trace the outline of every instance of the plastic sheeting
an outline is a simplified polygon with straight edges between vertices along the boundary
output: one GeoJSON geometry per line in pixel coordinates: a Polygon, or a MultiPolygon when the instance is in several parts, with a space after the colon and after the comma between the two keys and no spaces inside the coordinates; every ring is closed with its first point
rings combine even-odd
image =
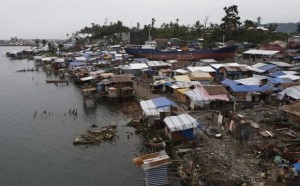
{"type": "Polygon", "coordinates": [[[198,124],[197,120],[188,114],[181,114],[181,115],[165,117],[164,122],[171,132],[177,131],[181,131],[189,129],[198,128],[199,122],[198,124]]]}

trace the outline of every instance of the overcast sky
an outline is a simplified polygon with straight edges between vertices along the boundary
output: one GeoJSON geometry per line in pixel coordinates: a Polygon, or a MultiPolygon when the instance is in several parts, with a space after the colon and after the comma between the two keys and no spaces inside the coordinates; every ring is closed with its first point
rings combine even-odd
{"type": "Polygon", "coordinates": [[[122,21],[124,25],[133,27],[138,21],[142,25],[151,23],[152,17],[157,20],[155,25],[159,26],[164,22],[168,23],[171,21],[175,22],[178,17],[180,24],[193,24],[198,20],[203,24],[206,16],[208,19],[208,23],[220,23],[222,18],[225,14],[223,8],[226,6],[237,5],[242,22],[247,19],[256,21],[259,16],[262,18],[262,23],[266,23],[275,22],[279,23],[296,22],[300,22],[300,15],[299,10],[300,4],[300,0],[146,0],[56,0],[1,0],[0,13],[0,39],[6,39],[17,36],[18,38],[33,39],[37,38],[42,39],[65,39],[67,34],[71,34],[79,30],[85,26],[89,26],[93,23],[103,25],[106,17],[109,22],[122,21]]]}

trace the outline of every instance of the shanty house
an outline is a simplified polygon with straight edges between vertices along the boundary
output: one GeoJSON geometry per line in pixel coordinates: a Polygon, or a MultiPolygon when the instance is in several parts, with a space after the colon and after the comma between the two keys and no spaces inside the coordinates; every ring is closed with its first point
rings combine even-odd
{"type": "Polygon", "coordinates": [[[143,101],[140,102],[140,105],[143,111],[143,117],[149,126],[150,125],[160,125],[160,123],[166,116],[170,116],[173,112],[178,110],[177,105],[172,101],[165,97],[160,97],[154,99],[143,101]]]}
{"type": "Polygon", "coordinates": [[[148,67],[145,63],[133,63],[126,65],[117,67],[120,69],[120,74],[132,74],[138,76],[140,76],[142,74],[142,70],[145,69],[149,68],[148,67]]]}
{"type": "MultiPolygon", "coordinates": [[[[236,101],[250,101],[248,102],[255,101],[260,101],[261,95],[261,94],[268,95],[272,93],[276,90],[276,88],[268,86],[269,85],[258,86],[260,85],[246,85],[239,83],[241,82],[234,81],[227,79],[226,79],[221,82],[221,84],[223,84],[229,90],[230,94],[234,96],[236,101]]],[[[262,97],[263,99],[267,99],[268,98],[262,97]]]]}
{"type": "Polygon", "coordinates": [[[187,141],[195,139],[196,133],[199,128],[201,128],[199,124],[196,119],[188,114],[183,114],[175,116],[170,116],[166,117],[163,121],[165,125],[165,131],[167,135],[172,142],[178,142],[187,141]]]}
{"type": "Polygon", "coordinates": [[[229,97],[228,99],[229,94],[227,90],[221,85],[209,85],[205,86],[196,86],[196,88],[192,90],[188,91],[184,93],[187,97],[186,104],[191,110],[196,110],[201,109],[210,108],[212,103],[219,101],[229,101],[229,97]]]}
{"type": "Polygon", "coordinates": [[[226,64],[214,64],[210,65],[215,69],[216,69],[216,76],[215,80],[218,82],[226,78],[234,80],[235,79],[239,79],[243,78],[252,77],[252,71],[250,67],[246,65],[242,65],[237,63],[228,63],[226,64]]]}
{"type": "Polygon", "coordinates": [[[109,97],[115,97],[122,96],[122,94],[125,87],[125,89],[126,94],[134,95],[133,94],[133,81],[132,79],[133,77],[129,75],[112,75],[109,79],[105,79],[101,81],[101,82],[97,84],[97,87],[96,87],[100,94],[108,94],[109,97]],[[129,90],[130,88],[130,92],[129,94],[129,90]]]}
{"type": "Polygon", "coordinates": [[[152,186],[167,185],[169,184],[168,171],[168,165],[172,163],[171,159],[170,158],[166,153],[165,151],[159,151],[161,152],[157,152],[140,156],[133,159],[134,164],[138,166],[143,168],[145,175],[145,182],[146,186],[152,186]]]}
{"type": "Polygon", "coordinates": [[[197,81],[201,83],[203,85],[208,85],[212,83],[213,79],[213,77],[208,73],[202,72],[196,71],[198,72],[193,72],[189,74],[189,76],[191,81],[197,81]]]}
{"type": "Polygon", "coordinates": [[[169,63],[161,61],[147,61],[146,63],[150,69],[157,71],[159,71],[161,69],[167,69],[171,67],[172,65],[169,63]]]}
{"type": "Polygon", "coordinates": [[[290,123],[298,127],[300,127],[300,101],[297,101],[288,105],[283,105],[285,106],[280,107],[280,111],[281,110],[287,113],[289,119],[289,123],[290,123]]]}
{"type": "Polygon", "coordinates": [[[246,59],[250,60],[254,62],[255,61],[259,61],[260,59],[263,60],[266,58],[270,59],[273,58],[274,58],[275,54],[279,53],[281,51],[267,50],[263,50],[251,49],[249,50],[248,50],[244,52],[243,53],[243,58],[246,59]]]}

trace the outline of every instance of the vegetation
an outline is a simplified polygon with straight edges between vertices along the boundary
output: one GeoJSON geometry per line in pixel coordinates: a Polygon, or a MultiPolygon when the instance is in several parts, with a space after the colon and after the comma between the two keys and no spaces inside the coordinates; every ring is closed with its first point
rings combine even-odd
{"type": "Polygon", "coordinates": [[[276,40],[286,40],[288,36],[286,33],[276,32],[278,24],[270,24],[266,27],[269,31],[265,31],[257,29],[262,19],[260,15],[255,22],[251,20],[247,20],[242,23],[239,14],[237,5],[233,5],[229,7],[224,7],[225,14],[220,25],[211,23],[207,24],[208,16],[202,25],[199,20],[191,25],[181,25],[179,19],[161,24],[158,28],[155,24],[156,20],[155,18],[151,18],[151,24],[141,26],[139,22],[134,27],[130,28],[126,26],[120,21],[107,25],[107,22],[102,26],[91,22],[91,26],[87,26],[74,34],[72,36],[78,39],[76,36],[79,34],[88,34],[90,42],[96,39],[105,39],[110,44],[117,44],[121,42],[121,32],[129,32],[139,38],[134,44],[140,44],[148,38],[150,32],[153,39],[160,39],[164,38],[168,39],[173,38],[177,38],[182,41],[182,45],[189,41],[201,38],[205,39],[204,45],[209,48],[214,46],[214,42],[222,42],[225,37],[225,42],[230,40],[260,44],[276,40]]]}

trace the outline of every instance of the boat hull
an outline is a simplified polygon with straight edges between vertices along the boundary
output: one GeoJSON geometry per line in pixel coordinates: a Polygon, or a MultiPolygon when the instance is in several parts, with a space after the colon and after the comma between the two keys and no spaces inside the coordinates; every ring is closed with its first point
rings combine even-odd
{"type": "Polygon", "coordinates": [[[236,52],[237,48],[237,46],[233,46],[231,47],[227,47],[219,49],[213,50],[205,50],[185,51],[163,51],[152,49],[139,49],[129,48],[125,49],[127,53],[134,56],[134,57],[143,58],[147,58],[151,60],[191,60],[208,59],[223,60],[229,58],[233,58],[236,52]]]}

